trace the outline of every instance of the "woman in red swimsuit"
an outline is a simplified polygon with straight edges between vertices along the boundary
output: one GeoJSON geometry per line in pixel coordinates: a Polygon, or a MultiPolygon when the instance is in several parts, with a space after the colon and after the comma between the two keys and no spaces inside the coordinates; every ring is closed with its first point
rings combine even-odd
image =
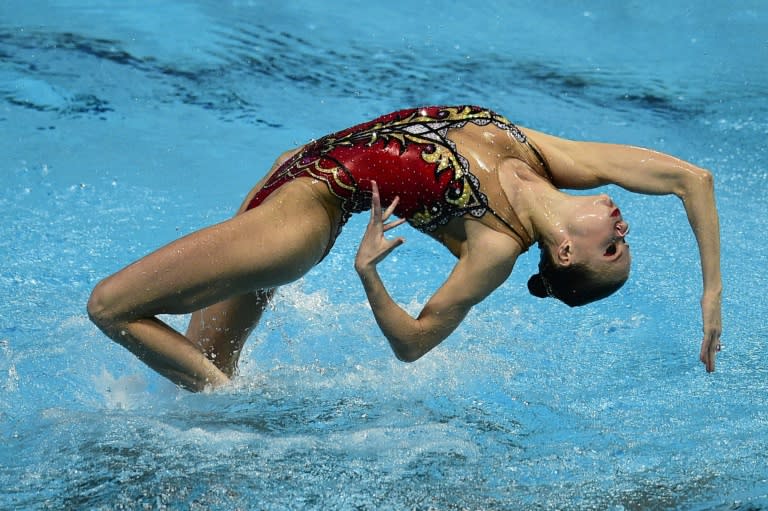
{"type": "Polygon", "coordinates": [[[88,304],[89,316],[106,334],[170,380],[192,391],[226,384],[235,373],[241,348],[260,318],[276,287],[297,280],[325,257],[350,214],[371,209],[371,218],[354,262],[377,321],[398,359],[415,361],[447,337],[472,308],[508,278],[518,256],[536,242],[541,250],[539,273],[529,279],[529,292],[540,297],[553,296],[574,307],[613,294],[627,280],[631,256],[625,238],[630,227],[607,195],[573,196],[560,189],[586,189],[612,184],[644,194],[674,194],[681,198],[699,247],[704,287],[701,303],[704,331],[699,359],[713,372],[721,331],[721,292],[719,226],[710,172],[670,156],[642,148],[566,140],[516,126],[497,113],[473,105],[402,110],[316,140],[281,157],[266,177],[253,188],[234,218],[172,242],[96,285],[88,304]],[[445,245],[458,259],[453,271],[414,319],[389,297],[375,266],[404,241],[400,238],[389,239],[383,234],[406,221],[445,245]],[[157,319],[158,314],[193,314],[185,335],[157,319]]]}

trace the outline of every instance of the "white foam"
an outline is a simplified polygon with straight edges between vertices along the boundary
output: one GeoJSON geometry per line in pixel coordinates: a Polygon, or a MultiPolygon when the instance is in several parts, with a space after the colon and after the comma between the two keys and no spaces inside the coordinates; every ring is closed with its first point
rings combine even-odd
{"type": "Polygon", "coordinates": [[[233,445],[248,445],[259,441],[263,435],[252,432],[240,431],[226,428],[222,429],[208,429],[198,426],[185,429],[177,427],[164,423],[161,427],[171,442],[183,445],[193,444],[213,451],[230,450],[233,445]]]}
{"type": "Polygon", "coordinates": [[[5,360],[8,361],[7,368],[3,363],[1,367],[6,371],[7,377],[2,384],[2,389],[7,392],[13,392],[18,390],[19,382],[19,376],[14,362],[12,359],[13,353],[10,347],[10,341],[7,339],[0,339],[0,352],[5,360]]]}
{"type": "Polygon", "coordinates": [[[319,306],[325,306],[329,304],[328,298],[326,290],[321,290],[306,294],[303,290],[303,283],[301,280],[281,288],[280,295],[283,301],[296,308],[310,312],[314,310],[319,306]]]}
{"type": "Polygon", "coordinates": [[[106,369],[102,369],[101,375],[92,377],[95,390],[103,397],[105,405],[110,409],[136,409],[141,402],[146,402],[147,398],[147,382],[143,377],[137,374],[115,377],[106,369]]]}
{"type": "Polygon", "coordinates": [[[470,437],[468,432],[447,424],[437,423],[408,425],[400,427],[395,425],[373,427],[353,432],[346,431],[333,433],[328,436],[328,441],[324,445],[337,446],[346,453],[355,452],[362,454],[373,453],[381,454],[388,451],[391,457],[405,463],[428,454],[444,454],[453,453],[469,458],[473,458],[479,455],[479,450],[477,445],[470,437]]]}

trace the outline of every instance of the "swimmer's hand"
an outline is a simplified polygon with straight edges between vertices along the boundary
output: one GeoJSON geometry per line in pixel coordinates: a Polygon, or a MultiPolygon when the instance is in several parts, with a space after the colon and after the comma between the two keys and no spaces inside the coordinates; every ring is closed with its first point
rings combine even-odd
{"type": "Polygon", "coordinates": [[[388,223],[387,221],[394,211],[400,200],[397,196],[382,214],[378,185],[373,180],[372,185],[372,203],[370,220],[358,249],[355,261],[355,269],[362,277],[366,272],[375,269],[376,265],[390,254],[396,248],[404,242],[404,238],[400,237],[389,240],[385,237],[384,233],[404,223],[406,219],[398,219],[388,223]]]}
{"type": "Polygon", "coordinates": [[[716,293],[705,293],[701,301],[704,329],[704,335],[701,347],[700,356],[701,362],[705,364],[707,372],[713,372],[715,369],[715,361],[717,353],[721,350],[721,344],[720,339],[722,326],[721,325],[721,296],[719,292],[716,293]]]}

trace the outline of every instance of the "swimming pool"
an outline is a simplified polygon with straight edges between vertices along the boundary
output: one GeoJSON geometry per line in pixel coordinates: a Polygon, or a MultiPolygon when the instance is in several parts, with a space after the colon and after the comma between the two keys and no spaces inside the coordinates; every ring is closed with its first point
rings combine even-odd
{"type": "MultiPolygon", "coordinates": [[[[0,231],[0,509],[768,509],[768,373],[764,359],[767,244],[762,234],[766,200],[768,113],[768,7],[762,2],[633,3],[487,2],[475,8],[433,1],[380,3],[229,1],[162,2],[7,1],[0,5],[0,203],[4,213],[0,231]],[[615,297],[578,310],[529,297],[524,287],[538,256],[524,256],[510,281],[474,311],[460,329],[427,357],[409,366],[395,361],[374,323],[351,263],[366,218],[353,218],[328,259],[305,279],[283,290],[246,349],[234,388],[199,396],[176,390],[89,324],[83,309],[91,288],[100,279],[163,243],[232,214],[242,196],[281,151],[328,132],[397,108],[440,103],[477,103],[496,109],[522,125],[573,138],[598,139],[655,147],[714,170],[723,238],[724,344],[716,373],[707,376],[697,359],[700,330],[698,257],[682,208],[669,197],[637,197],[610,189],[632,225],[633,277],[615,297]]],[[[442,280],[451,256],[418,232],[406,230],[407,243],[383,264],[382,273],[397,299],[415,311],[442,280]]]]}

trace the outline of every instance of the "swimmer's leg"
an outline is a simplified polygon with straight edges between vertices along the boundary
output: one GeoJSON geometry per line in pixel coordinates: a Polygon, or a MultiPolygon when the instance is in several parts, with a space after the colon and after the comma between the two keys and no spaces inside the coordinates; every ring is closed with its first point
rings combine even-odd
{"type": "MultiPolygon", "coordinates": [[[[274,293],[274,289],[255,291],[231,298],[192,313],[186,334],[186,337],[201,349],[204,355],[230,378],[235,374],[242,348],[248,337],[260,320],[274,293]]],[[[299,148],[284,153],[276,160],[269,171],[247,195],[238,210],[237,215],[246,213],[253,197],[280,166],[301,149],[299,148]]]]}
{"type": "Polygon", "coordinates": [[[193,313],[187,330],[186,337],[199,346],[205,356],[230,378],[237,372],[237,366],[242,348],[248,337],[258,323],[275,290],[271,289],[247,293],[224,301],[193,313]]]}
{"type": "Polygon", "coordinates": [[[149,366],[175,383],[191,390],[202,390],[206,385],[219,386],[229,382],[229,376],[204,355],[201,347],[157,318],[161,314],[188,314],[261,289],[270,289],[300,278],[323,257],[337,225],[311,186],[301,179],[285,185],[271,195],[263,204],[232,219],[181,238],[154,252],[98,284],[92,294],[88,304],[89,316],[105,334],[128,349],[149,366]]]}

